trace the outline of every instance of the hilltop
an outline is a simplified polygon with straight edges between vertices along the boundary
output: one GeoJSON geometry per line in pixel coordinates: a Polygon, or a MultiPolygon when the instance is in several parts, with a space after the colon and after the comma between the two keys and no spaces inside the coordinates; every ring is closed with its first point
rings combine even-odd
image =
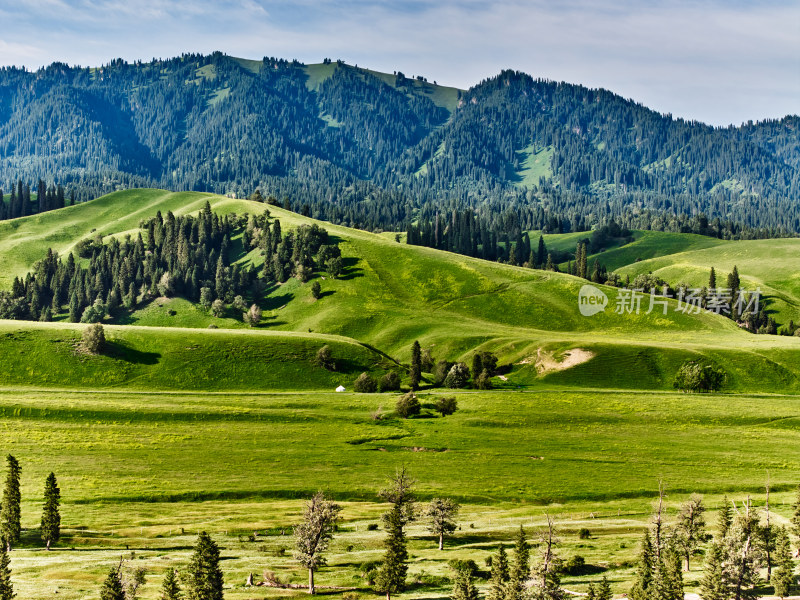
{"type": "Polygon", "coordinates": [[[12,180],[37,181],[38,177],[63,184],[80,199],[129,186],[217,192],[246,197],[258,188],[326,220],[369,228],[400,229],[420,214],[429,216],[454,203],[487,208],[488,213],[511,206],[527,212],[529,222],[538,210],[578,226],[644,211],[706,215],[753,227],[798,232],[800,130],[797,116],[739,127],[715,128],[662,115],[608,91],[540,79],[508,70],[464,90],[440,86],[422,76],[382,73],[336,61],[308,65],[280,59],[244,60],[215,53],[133,64],[118,60],[97,68],[75,68],[59,63],[35,72],[6,68],[0,70],[0,184],[8,194],[12,180]]]}

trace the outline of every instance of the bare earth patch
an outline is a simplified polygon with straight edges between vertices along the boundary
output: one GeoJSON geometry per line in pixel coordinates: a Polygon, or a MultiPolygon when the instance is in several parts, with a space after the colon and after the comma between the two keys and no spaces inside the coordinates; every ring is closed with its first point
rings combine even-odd
{"type": "MultiPolygon", "coordinates": [[[[586,362],[594,358],[595,353],[581,348],[575,348],[564,352],[562,360],[557,360],[552,353],[544,352],[539,347],[535,360],[535,364],[538,374],[543,375],[552,372],[565,370],[586,362]]],[[[518,364],[529,364],[534,362],[534,357],[528,357],[518,364]]]]}

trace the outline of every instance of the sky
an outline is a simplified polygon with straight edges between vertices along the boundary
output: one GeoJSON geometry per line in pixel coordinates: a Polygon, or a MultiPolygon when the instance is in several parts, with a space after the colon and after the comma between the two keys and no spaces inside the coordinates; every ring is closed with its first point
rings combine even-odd
{"type": "Polygon", "coordinates": [[[172,57],[187,52],[209,53],[216,50],[235,56],[257,59],[273,56],[313,63],[327,57],[381,71],[420,75],[442,84],[467,88],[510,67],[538,77],[605,88],[661,112],[721,126],[800,113],[800,5],[799,1],[677,0],[666,2],[651,0],[500,0],[490,1],[458,0],[294,0],[0,0],[0,65],[18,65],[34,69],[55,61],[94,67],[119,57],[129,61],[172,57]]]}

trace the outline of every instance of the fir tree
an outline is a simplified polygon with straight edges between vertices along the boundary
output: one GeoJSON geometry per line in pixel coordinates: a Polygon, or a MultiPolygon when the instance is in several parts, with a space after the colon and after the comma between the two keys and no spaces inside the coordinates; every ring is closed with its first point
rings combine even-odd
{"type": "Polygon", "coordinates": [[[606,576],[604,575],[601,580],[600,584],[597,589],[596,594],[596,600],[612,600],[613,594],[610,585],[606,576]]]}
{"type": "Polygon", "coordinates": [[[493,558],[491,566],[491,573],[489,583],[489,589],[487,593],[487,600],[505,600],[507,586],[510,578],[508,561],[505,549],[501,544],[497,553],[493,558]]]}
{"type": "Polygon", "coordinates": [[[12,600],[15,596],[11,579],[10,558],[6,549],[7,547],[6,541],[0,538],[0,600],[12,600]]]}
{"type": "Polygon", "coordinates": [[[60,502],[60,490],[57,484],[56,476],[51,472],[48,476],[45,483],[44,498],[44,504],[41,522],[41,535],[42,541],[46,543],[47,550],[49,550],[52,543],[58,542],[60,535],[60,514],[59,510],[60,502]]]}
{"type": "Polygon", "coordinates": [[[451,596],[451,600],[479,600],[478,592],[474,582],[474,575],[470,569],[457,569],[453,578],[453,591],[451,596]]]}
{"type": "Polygon", "coordinates": [[[795,536],[800,537],[800,485],[798,485],[796,492],[795,501],[792,505],[792,515],[791,520],[795,536]]]}
{"type": "Polygon", "coordinates": [[[126,600],[124,589],[119,570],[118,568],[112,568],[109,573],[101,589],[100,598],[102,600],[126,600]]]}
{"type": "Polygon", "coordinates": [[[784,598],[790,595],[795,585],[794,567],[789,536],[785,528],[782,527],[777,530],[776,535],[775,563],[777,567],[773,577],[773,582],[775,595],[784,598]]]}
{"type": "Polygon", "coordinates": [[[723,496],[723,501],[718,514],[718,539],[721,540],[725,538],[730,528],[733,518],[733,514],[731,506],[728,500],[727,496],[723,496]]]}
{"type": "Polygon", "coordinates": [[[636,577],[635,581],[629,595],[632,600],[648,600],[650,597],[655,565],[655,555],[652,540],[649,531],[646,531],[643,537],[638,561],[636,577]]]}
{"type": "Polygon", "coordinates": [[[169,569],[164,577],[161,589],[161,595],[160,600],[182,600],[183,596],[179,584],[177,574],[175,569],[169,569]]]}
{"type": "Polygon", "coordinates": [[[0,511],[0,536],[6,541],[6,549],[10,552],[13,544],[17,543],[20,539],[21,533],[21,503],[20,480],[21,469],[17,460],[9,453],[7,460],[8,469],[3,496],[2,507],[0,511]]]}
{"type": "Polygon", "coordinates": [[[421,377],[421,348],[419,343],[416,339],[412,346],[411,366],[409,374],[410,374],[410,383],[412,390],[418,390],[421,377]]]}
{"type": "Polygon", "coordinates": [[[388,487],[379,493],[381,498],[390,503],[391,507],[383,516],[383,521],[387,536],[384,541],[385,551],[384,558],[375,582],[376,591],[386,594],[386,600],[390,600],[392,595],[401,592],[405,589],[408,555],[405,527],[414,518],[414,499],[412,491],[413,483],[404,468],[397,471],[396,475],[390,480],[388,487]]]}
{"type": "Polygon", "coordinates": [[[716,542],[711,545],[706,554],[706,559],[703,572],[703,577],[701,581],[700,594],[702,600],[727,600],[729,596],[723,568],[724,554],[723,549],[720,543],[716,542]]]}
{"type": "Polygon", "coordinates": [[[709,278],[708,289],[711,290],[715,290],[717,286],[716,279],[716,275],[714,267],[712,265],[709,278]]]}
{"type": "Polygon", "coordinates": [[[223,600],[223,575],[219,565],[220,557],[220,551],[217,545],[205,531],[199,534],[187,571],[188,575],[188,600],[223,600]]]}
{"type": "Polygon", "coordinates": [[[527,540],[525,530],[521,524],[515,539],[514,550],[514,561],[511,570],[507,596],[508,600],[517,600],[523,597],[525,588],[525,584],[528,580],[530,575],[530,546],[527,540]]]}

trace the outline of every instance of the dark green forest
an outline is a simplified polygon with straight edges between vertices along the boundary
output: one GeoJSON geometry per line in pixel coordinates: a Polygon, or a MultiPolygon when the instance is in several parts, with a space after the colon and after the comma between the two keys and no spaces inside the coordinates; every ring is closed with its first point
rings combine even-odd
{"type": "Polygon", "coordinates": [[[631,226],[664,228],[674,214],[693,218],[702,213],[710,221],[777,234],[800,232],[800,117],[719,128],[666,116],[612,93],[506,71],[463,92],[396,74],[388,76],[327,59],[323,71],[278,58],[244,61],[216,53],[134,63],[116,60],[100,68],[80,68],[57,63],[35,72],[11,67],[0,68],[0,184],[7,200],[17,181],[64,186],[63,195],[81,201],[121,188],[147,186],[248,196],[259,188],[265,197],[290,198],[295,210],[338,223],[370,229],[405,230],[412,221],[432,222],[439,213],[470,207],[486,217],[514,210],[524,227],[557,220],[559,230],[580,230],[613,219],[631,226]],[[527,163],[534,154],[542,159],[535,172],[527,163]]]}

